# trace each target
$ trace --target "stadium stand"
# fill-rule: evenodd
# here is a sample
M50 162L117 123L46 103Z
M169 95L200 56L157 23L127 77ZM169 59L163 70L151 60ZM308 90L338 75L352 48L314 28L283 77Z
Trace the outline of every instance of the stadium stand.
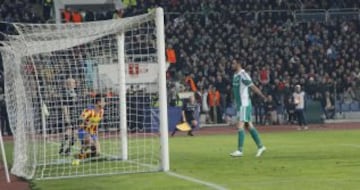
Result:
M10 25L5 23L16 22L41 23L45 22L44 21L41 16L41 13L37 11L36 6L40 4L35 0L18 0L14 1L10 0L0 0L0 40L2 40L3 35L2 37L1 33L5 33L10 34L14 33L14 29ZM6 106L3 91L4 93L4 86L3 67L2 60L0 54L0 88L1 86L0 93L0 110L1 108L0 115L0 129L2 130L4 135L11 134L7 117Z
M292 122L293 118L289 117L292 109L290 98L294 85L301 84L305 89L309 102L321 102L321 109L325 110L326 106L334 106L336 114L326 119L331 119L335 117L345 118L347 113L351 115L360 111L360 55L358 50L360 46L359 2L350 0L334 1L322 1L306 0L302 1L250 0L220 0L208 0L204 1L194 0L181 1L177 0L154 0L149 1L139 0L135 1L123 1L123 9L114 10L78 9L71 8L63 11L63 22L84 21L94 21L125 17L147 12L158 5L164 7L166 12L166 42L172 57L172 63L168 71L169 104L178 105L177 94L183 91L190 91L196 89L199 101L209 107L212 91L219 92L220 98L218 109L220 117L215 119L221 121L234 113L231 98L231 60L236 59L241 61L251 75L255 84L259 85L262 90L273 97L279 121L275 123ZM0 0L0 21L9 22L53 22L54 20L48 12L49 4L39 5L47 11L36 11L40 2L33 0ZM253 99L256 122L262 124L268 123L268 117L262 117L266 111L264 104L256 96ZM1 32L10 33L12 28L5 24L0 24ZM333 101L328 100L324 95L328 92Z

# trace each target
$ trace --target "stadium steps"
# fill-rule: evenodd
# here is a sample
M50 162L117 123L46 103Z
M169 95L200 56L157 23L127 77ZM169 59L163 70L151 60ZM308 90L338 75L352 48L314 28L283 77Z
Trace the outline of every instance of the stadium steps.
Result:
M360 111L355 111L357 112L346 112L344 113L345 117L345 119L360 119Z
M327 119L329 120L325 120L324 123L330 124L337 123L356 123L360 122L360 119Z
M218 124L200 124L200 128L211 127L223 127L230 126L230 124L225 123L222 123Z
M356 122L360 122L360 111L356 111L352 112L348 112L338 113L336 114L336 118L334 119L325 120L325 123L345 123Z

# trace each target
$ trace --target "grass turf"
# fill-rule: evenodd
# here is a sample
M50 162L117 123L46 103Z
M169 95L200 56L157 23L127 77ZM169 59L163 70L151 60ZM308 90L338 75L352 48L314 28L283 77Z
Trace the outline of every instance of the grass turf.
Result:
M360 144L358 140L360 135L360 130L351 130L347 131L319 131L274 133L260 134L268 150L261 158L255 158L256 147L248 134L245 143L245 155L241 158L232 158L227 155L236 148L236 134L230 135L223 135L188 137L176 137L170 139L170 148L171 168L173 172L217 184L229 189L256 190L291 190L316 189L321 190L358 189L360 182L359 178L360 174ZM145 173L139 174L109 176L40 181L33 181L33 189L44 190L82 190L143 189L210 189L204 186L172 177L164 173ZM8 154L11 158L11 144L6 143Z
M119 139L111 138L102 139L100 143L101 145L101 157L89 158L82 160L81 161L80 165L75 166L71 164L80 150L79 144L77 141L76 145L72 146L72 156L62 156L58 154L60 144L53 140L46 143L46 160L43 156L43 143L39 143L37 147L41 147L38 155L38 159L37 163L40 165L35 173L35 178L56 178L60 177L64 178L68 178L72 176L86 176L90 174L107 174L130 173L134 173L154 171L159 171L159 138L147 137L148 138L135 139L128 139L129 146L128 159L127 161L121 161L121 155L120 157L121 149Z

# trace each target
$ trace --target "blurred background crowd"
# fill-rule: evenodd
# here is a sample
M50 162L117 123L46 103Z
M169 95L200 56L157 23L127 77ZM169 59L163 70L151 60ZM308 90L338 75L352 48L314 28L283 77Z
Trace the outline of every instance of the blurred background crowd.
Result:
M118 19L147 12L156 7L160 6L165 8L167 60L170 65L167 75L168 79L168 101L171 106L181 106L182 102L179 98L179 93L189 91L195 91L207 123L224 123L234 112L232 99L231 82L233 72L231 66L234 59L240 61L251 76L254 83L259 86L271 101L264 103L257 97L253 96L254 112L257 124L275 124L287 122L293 122L292 113L293 109L292 96L294 86L299 83L307 95L307 100L320 102L324 113L324 119L333 119L337 112L350 111L360 111L360 55L359 51L360 43L360 33L359 2L351 0L296 0L292 1L272 0L122 0L112 11L106 8L98 9L91 7L68 7L62 11L62 22L82 22L112 19ZM53 23L55 19L52 0L0 0L0 22ZM0 78L1 82L0 96L2 125L7 126L4 98L3 66L1 62ZM11 33L13 29L8 25L1 23L0 28L1 33ZM306 14L310 9L312 14ZM328 14L331 9L333 14Z

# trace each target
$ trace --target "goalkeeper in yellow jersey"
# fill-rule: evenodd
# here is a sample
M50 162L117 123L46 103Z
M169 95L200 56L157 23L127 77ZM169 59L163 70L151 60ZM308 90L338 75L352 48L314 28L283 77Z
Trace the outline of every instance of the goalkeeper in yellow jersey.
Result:
M78 138L81 144L81 150L79 155L77 156L81 159L85 158L98 156L100 153L100 145L98 139L98 128L101 121L103 119L105 102L101 95L96 95L94 102L94 104L90 106L83 111L81 115L81 120L82 118L83 122L79 127L78 132Z

